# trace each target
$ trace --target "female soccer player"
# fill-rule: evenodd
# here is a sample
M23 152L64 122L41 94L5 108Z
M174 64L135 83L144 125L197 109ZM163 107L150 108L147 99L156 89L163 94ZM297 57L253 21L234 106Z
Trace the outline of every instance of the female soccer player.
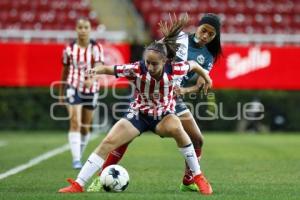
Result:
M177 41L177 42L181 44L180 48L176 53L176 61L184 61L191 60L195 61L205 69L207 73L212 69L213 65L218 59L222 52L220 40L220 21L217 15L211 13L207 13L201 18L198 24L196 32L191 34L183 33L183 31ZM184 77L180 88L176 88L176 92L178 95L176 103L176 114L180 119L184 129L187 132L193 143L197 157L200 159L203 143L203 137L199 128L192 114L185 104L180 96L182 96L187 93L198 92L201 88L204 82L203 77L197 77L197 74L190 72ZM128 144L125 144L110 153L103 166L103 170L107 166L118 163L126 151ZM197 191L198 187L194 183L193 176L187 165L186 166L185 173L180 188L181 191ZM101 188L98 178L95 178L92 184L89 186L88 191L94 192L100 190ZM189 87L185 87L190 80L195 78L197 79L197 83L193 86ZM166 30L166 24L162 22L160 24L162 31Z
M220 30L221 24L218 16L212 13L208 13L203 16L199 21L198 26L194 34L186 34L186 37L180 37L177 42L182 43L182 48L177 51L177 60L194 60L205 69L207 73L212 69L213 65L218 59L222 52L221 44L220 39ZM185 131L187 132L193 143L197 157L200 161L203 143L203 136L192 114L185 104L180 96L192 92L198 92L201 87L203 83L203 78L198 76L192 72L185 76L181 84L182 87L177 91L180 95L177 99L176 110L176 114L180 119ZM193 176L188 166L186 164L185 172L180 188L181 191L195 191L198 189L194 183ZM191 87L185 87L191 79L193 79L197 78L197 84Z
M197 157L190 139L184 130L179 119L175 114L175 106L174 89L179 79L191 71L196 73L204 78L205 82L205 93L211 86L211 79L202 67L193 61L184 61L176 63L170 61L170 59L174 59L179 45L176 41L178 35L187 21L187 18L182 18L171 25L165 33L165 37L161 42L155 41L147 47L144 53L144 60L136 63L127 65L103 66L94 69L95 74L114 74L118 77L126 77L135 85L136 99L130 105L130 110L123 119L119 120L112 128L108 134L96 149L90 156L80 172L76 180L68 179L71 184L70 186L60 189L59 192L64 193L83 192L83 187L92 176L96 172L102 167L104 160L111 151L122 145L127 143L145 131L150 130L163 137L173 137L176 141L176 143L193 173L195 183L202 194L212 194L212 188L201 172Z
M86 70L91 69L98 65L103 64L104 60L103 55L103 50L101 45L90 39L91 24L86 18L81 18L77 20L76 27L77 39L64 49L62 62L64 67L62 73L62 83L59 90L60 98L60 102L63 102L64 98L64 91L66 94L65 99L68 104L67 107L70 118L70 123L68 136L73 162L72 164L74 169L80 169L82 166L81 161L81 157L86 146L87 146L90 134L90 126L92 122L93 111L96 107L99 89L99 85L97 81L90 83L90 87L85 87L85 82L90 80L85 80L86 74Z

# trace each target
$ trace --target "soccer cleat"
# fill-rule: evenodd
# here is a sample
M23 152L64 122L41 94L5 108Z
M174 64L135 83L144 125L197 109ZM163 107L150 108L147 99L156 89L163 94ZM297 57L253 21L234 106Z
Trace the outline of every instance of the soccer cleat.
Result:
M81 169L82 168L82 164L81 161L73 161L72 165L73 167L73 169Z
M203 174L199 174L194 177L195 184L198 186L199 190L200 193L206 195L211 195L213 192L212 188L210 184L204 176Z
M180 191L185 192L190 192L188 191L193 192L198 192L199 191L198 186L194 183L187 185L186 185L182 183L181 183L180 187Z
M102 190L102 186L100 182L100 177L98 176L94 178L94 179L87 189L87 192L100 192Z
M84 191L83 189L77 182L70 178L67 179L67 180L70 184L71 185L60 189L59 190L58 192L61 193L80 193Z

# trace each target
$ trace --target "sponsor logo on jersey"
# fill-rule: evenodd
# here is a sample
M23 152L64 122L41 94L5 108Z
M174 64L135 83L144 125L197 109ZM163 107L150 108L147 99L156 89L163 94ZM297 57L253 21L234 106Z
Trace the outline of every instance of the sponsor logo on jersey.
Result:
M203 65L205 61L205 57L201 54L202 55L197 56L197 62L201 65Z
M227 78L231 79L250 73L270 66L271 62L271 55L270 51L266 50L262 51L259 47L254 47L249 49L248 54L246 57L240 57L242 56L238 53L234 53L228 56L226 64L227 70L226 74Z

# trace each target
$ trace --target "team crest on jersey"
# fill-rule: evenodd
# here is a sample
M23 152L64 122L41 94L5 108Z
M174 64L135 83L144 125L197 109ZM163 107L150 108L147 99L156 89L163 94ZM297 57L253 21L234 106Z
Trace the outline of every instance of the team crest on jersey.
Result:
M203 65L205 61L205 57L201 54L202 55L197 56L197 62L201 65Z

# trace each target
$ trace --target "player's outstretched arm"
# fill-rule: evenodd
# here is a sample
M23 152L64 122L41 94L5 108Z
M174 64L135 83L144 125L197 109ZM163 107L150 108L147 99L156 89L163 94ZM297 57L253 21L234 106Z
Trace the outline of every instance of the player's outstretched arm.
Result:
M91 74L94 75L99 75L104 74L111 75L115 75L114 68L114 66L108 65L99 65L101 64L97 65L92 69L91 70Z
M201 76L199 76L197 80L196 84L189 87L179 87L175 88L175 91L177 95L182 96L189 93L193 93L200 92L202 90L204 85L205 85L205 81L203 77Z
M87 87L92 87L90 86L94 83L93 82L98 80L102 77L96 75L106 74L109 75L114 75L114 66L103 65L99 63L93 68L86 71L86 80L84 81L84 85Z
M197 62L193 61L188 61L190 65L190 71L192 71L196 73L200 76L204 78L205 82L203 89L204 87L204 93L207 94L208 88L209 90L212 86L212 81L206 70L201 67Z

